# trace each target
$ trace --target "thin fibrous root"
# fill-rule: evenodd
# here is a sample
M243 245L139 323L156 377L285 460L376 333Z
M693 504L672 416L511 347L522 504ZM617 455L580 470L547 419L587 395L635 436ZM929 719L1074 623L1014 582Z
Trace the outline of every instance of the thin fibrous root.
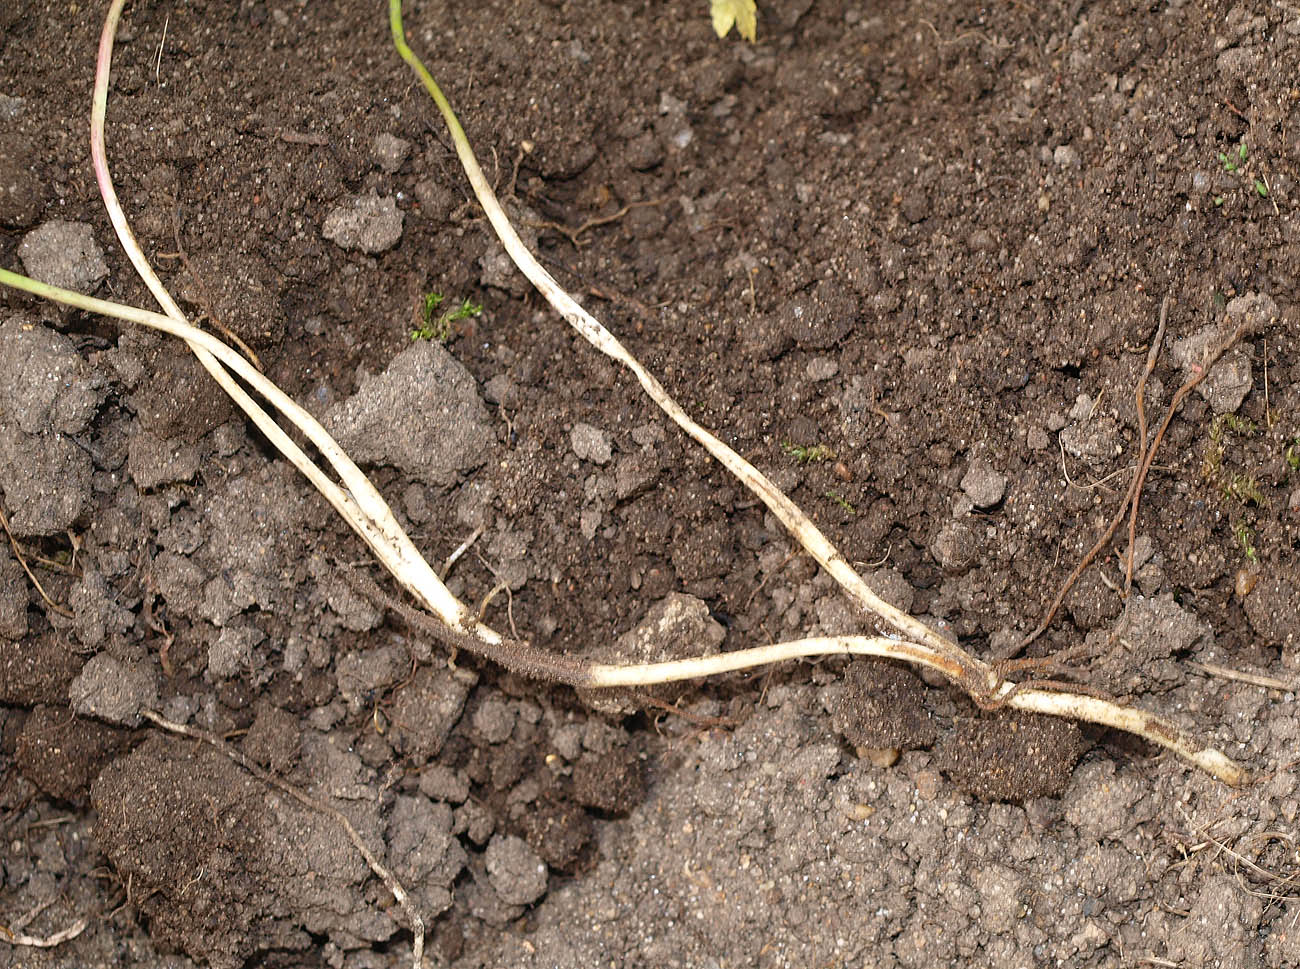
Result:
M266 784L279 790L313 811L329 817L341 827L352 844L363 857L371 871L383 882L402 909L410 923L413 935L413 969L422 969L425 927L422 918L412 903L408 892L368 846L346 816L336 808L312 797L291 784L263 769L238 750L219 738L205 731L168 720L152 710L142 710L141 715L163 730L207 743Z
M908 642L876 637L868 641L882 644L878 653L936 668L969 692L977 702L998 704L1111 725L1147 737L1230 784L1242 784L1247 774L1221 752L1199 747L1165 720L1094 697L1019 687L996 676L990 668L929 627L880 598L801 509L757 469L727 445L693 420L631 353L610 332L559 285L522 242L481 169L458 118L433 76L406 42L402 21L402 0L389 0L390 29L396 50L421 80L446 123L463 169L500 242L512 260L552 307L595 348L631 371L647 395L690 437L702 446L766 505L800 544L859 605L897 631ZM593 672L606 679L598 685L649 685L651 675L668 675L668 668L690 670L677 679L740 668L732 663L756 665L782 658L851 651L841 645L852 637L833 637L823 640L808 640L671 664L659 664L636 671L594 666ZM803 651L815 642L821 644L816 653Z
M103 130L113 38L124 0L113 0L101 38L92 121L92 153L97 179L119 240L167 315L87 297L0 270L0 282L69 305L159 329L184 339L217 381L271 441L302 472L367 543L387 569L433 616L409 611L443 640L528 676L586 687L623 687L699 677L801 657L841 653L883 656L935 669L962 687L982 706L1002 706L1086 720L1129 731L1169 749L1227 783L1242 784L1246 773L1220 752L1199 747L1173 725L1153 715L1098 698L1010 683L951 641L880 599L803 512L753 466L691 419L629 352L552 279L523 246L486 182L450 105L402 38L399 0L390 0L390 20L397 49L423 79L448 124L467 175L508 253L558 311L596 347L630 369L648 394L684 430L765 502L802 545L865 609L898 631L903 637L823 637L666 664L626 667L595 665L534 648L528 643L508 639L482 623L449 591L411 542L374 486L313 417L227 345L190 325L147 263L128 226L108 173ZM232 371L302 431L322 453L342 481L342 487L322 471L238 384ZM154 716L150 719L168 729L189 730Z
M83 917L78 919L66 928L47 936L32 936L19 931L17 932L0 925L0 941L16 947L53 948L78 937L88 925L88 919Z

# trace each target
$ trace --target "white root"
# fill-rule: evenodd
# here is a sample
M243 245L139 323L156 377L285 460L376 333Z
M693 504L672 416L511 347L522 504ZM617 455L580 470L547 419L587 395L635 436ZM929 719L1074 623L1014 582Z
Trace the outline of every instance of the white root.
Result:
M1022 688L997 676L993 669L916 619L882 600L808 517L760 471L688 415L646 368L551 276L520 239L484 174L454 111L431 75L406 42L401 21L401 0L390 0L390 24L396 48L424 83L447 124L464 171L497 236L513 262L562 317L600 352L629 368L647 395L689 436L705 448L773 512L805 550L839 583L849 596L912 643L877 637L834 637L780 644L700 659L640 667L597 667L594 673L608 685L645 684L712 674L801 656L856 652L891 657L941 670L984 705L1007 705L1036 712L1090 721L1134 733L1172 751L1231 785L1243 784L1247 774L1221 752L1199 748L1167 721L1131 708L1079 694Z

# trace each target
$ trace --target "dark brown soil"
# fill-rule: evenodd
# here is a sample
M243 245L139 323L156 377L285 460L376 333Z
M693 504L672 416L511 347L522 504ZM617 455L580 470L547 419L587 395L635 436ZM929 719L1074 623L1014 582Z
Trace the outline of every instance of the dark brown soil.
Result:
M368 562L364 547L224 398L184 347L166 338L0 291L0 491L18 546L0 546L0 926L48 936L85 915L85 933L49 951L0 943L0 964L32 966L409 966L410 936L399 908L337 829L207 747L139 723L141 704L225 738L257 763L345 813L410 891L430 927L432 960L464 966L1129 965L1300 966L1296 753L1300 738L1300 9L1286 5L763 2L756 46L714 36L705 3L495 2L406 5L407 32L454 102L487 172L547 267L615 331L695 417L780 483L884 595L988 659L1010 654L1121 503L1140 446L1134 393L1167 298L1167 327L1144 400L1152 428L1210 343L1245 318L1249 331L1171 422L1140 506L1133 595L1123 600L1125 533L1098 556L1033 654L1080 646L1086 682L1168 716L1246 764L1257 781L1240 794L1110 733L982 713L951 688L828 662L761 671L647 697L593 701L447 652L355 592L344 570ZM506 268L430 102L395 54L378 4L199 0L128 7L115 53L107 136L117 188L142 245L186 310L218 319L256 351L269 375L346 439L435 566L476 532L449 585L493 624L559 653L596 657L649 648L682 655L870 627L756 502ZM29 270L45 232L92 232L108 275L67 240L53 245L102 297L153 306L112 237L90 167L85 124L102 4L0 3L0 266ZM428 292L483 305L439 343L411 343ZM857 748L911 748L889 767L856 757ZM1273 687L1223 677L1222 670L1262 674Z

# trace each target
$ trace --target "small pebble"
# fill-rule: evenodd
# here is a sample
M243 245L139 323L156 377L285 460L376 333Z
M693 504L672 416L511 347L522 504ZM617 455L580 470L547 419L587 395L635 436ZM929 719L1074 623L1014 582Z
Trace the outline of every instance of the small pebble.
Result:
M960 486L976 507L987 508L997 504L1004 496L1008 478L981 460L972 461L970 467L961 481Z
M575 453L579 458L590 461L598 465L603 465L609 462L612 456L612 446L610 434L587 423L579 423L574 426L570 436L571 445Z
M56 219L45 223L26 234L17 251L28 275L45 283L89 295L108 274L103 252L94 238L91 225Z
M1059 167L1077 167L1080 163L1080 157L1078 151L1070 145L1057 146L1053 153L1053 161Z
M373 194L354 196L331 210L325 218L322 230L323 236L343 248L374 254L382 252L395 246L401 237L403 226L403 216L392 197L379 197Z
M391 174L396 173L401 167L410 152L411 146L410 142L386 132L378 135L374 141L371 153L372 160L385 172Z

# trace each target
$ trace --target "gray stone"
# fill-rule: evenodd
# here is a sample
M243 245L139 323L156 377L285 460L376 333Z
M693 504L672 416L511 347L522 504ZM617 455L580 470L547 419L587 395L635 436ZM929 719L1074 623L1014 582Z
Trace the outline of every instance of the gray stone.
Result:
M1008 478L980 459L972 462L960 484L962 490L977 508L987 508L997 504L1004 496Z
M12 421L26 434L35 434L50 431L66 434L81 434L96 413L106 394L104 378L85 362L67 337L40 324L20 318L13 318L0 325L0 388L0 422Z
M96 242L90 225L55 219L47 222L27 233L18 249L18 254L29 276L52 285L86 294L90 293L109 274L102 250Z
M601 465L608 463L612 456L611 436L607 432L586 423L577 423L570 434L571 445L577 457Z
M371 155L373 161L384 171L390 174L396 173L401 167L411 150L411 142L386 132L380 134L376 137L372 146Z
M537 900L545 893L547 885L547 868L535 851L521 838L497 834L489 843L485 853L485 861L489 882L501 900L510 905L527 905Z
M396 356L382 375L364 378L357 393L329 409L322 422L351 456L359 462L390 465L429 485L441 487L455 482L459 473L480 466L486 459L494 438L491 421L472 375L437 341L418 341Z
M69 698L76 714L96 717L110 723L133 727L141 724L141 710L156 708L159 699L154 675L143 667L129 665L107 653L100 653L89 660L69 688Z
M354 196L331 210L326 216L322 230L324 237L345 249L356 250L371 254L383 252L395 246L401 237L403 226L403 216L392 197L380 197L370 194Z

